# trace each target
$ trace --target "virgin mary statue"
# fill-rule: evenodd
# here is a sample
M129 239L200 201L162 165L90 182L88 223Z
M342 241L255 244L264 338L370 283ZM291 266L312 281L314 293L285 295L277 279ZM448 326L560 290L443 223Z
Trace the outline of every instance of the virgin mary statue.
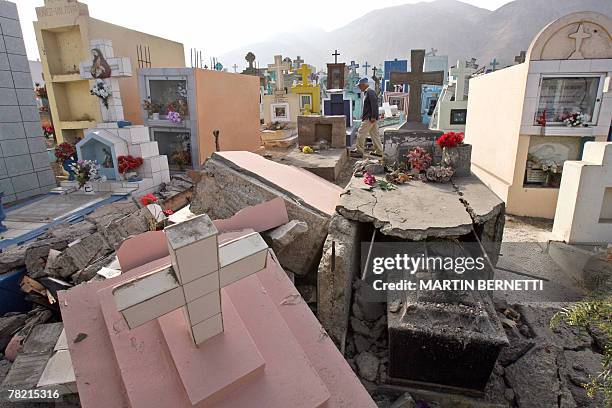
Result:
M96 48L92 49L93 61L92 66L90 72L93 78L100 79L105 79L111 77L111 68L110 66L104 57L100 49Z

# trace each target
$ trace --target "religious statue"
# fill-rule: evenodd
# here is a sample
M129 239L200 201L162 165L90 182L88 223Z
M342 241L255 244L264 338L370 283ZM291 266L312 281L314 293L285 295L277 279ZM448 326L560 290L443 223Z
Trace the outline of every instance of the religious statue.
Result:
M105 157L103 162L102 163L102 167L105 168L112 168L114 167L112 157L112 155L109 149L105 148L102 149Z
M96 48L92 49L93 60L90 72L93 78L100 79L105 79L111 77L111 68L100 49Z

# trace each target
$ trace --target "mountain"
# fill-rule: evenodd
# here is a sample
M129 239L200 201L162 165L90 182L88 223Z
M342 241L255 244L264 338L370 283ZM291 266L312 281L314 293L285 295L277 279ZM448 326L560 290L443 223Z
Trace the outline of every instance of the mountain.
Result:
M548 23L566 14L577 11L596 11L612 16L612 0L515 0L493 11L473 6L457 0L435 0L435 1L404 5L375 10L332 32L316 31L278 35L268 41L249 45L222 55L220 59L227 67L234 64L245 65L244 57L249 50L254 53L262 67L272 62L275 53L294 58L299 55L309 63L319 67L333 60L331 54L336 48L341 53L339 60L347 62L354 60L361 64L365 61L378 65L389 58L408 59L412 48L436 49L438 55L448 55L450 65L457 59L475 57L481 65L495 58L503 65L510 65L521 50L527 50L534 36Z

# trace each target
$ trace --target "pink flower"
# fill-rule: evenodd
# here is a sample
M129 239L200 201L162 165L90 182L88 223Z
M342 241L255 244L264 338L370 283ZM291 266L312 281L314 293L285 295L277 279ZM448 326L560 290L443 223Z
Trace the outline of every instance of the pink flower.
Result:
M376 179L374 176L367 172L364 172L363 176L364 180L364 183L371 186L375 184L376 183Z

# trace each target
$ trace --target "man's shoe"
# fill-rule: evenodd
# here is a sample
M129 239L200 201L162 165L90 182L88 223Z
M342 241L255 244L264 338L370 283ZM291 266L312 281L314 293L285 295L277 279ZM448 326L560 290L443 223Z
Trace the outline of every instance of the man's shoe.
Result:
M381 159L383 155L377 152L371 152L370 155L376 157L381 157Z
M350 150L349 153L350 157L358 158L362 158L364 154L356 150Z

